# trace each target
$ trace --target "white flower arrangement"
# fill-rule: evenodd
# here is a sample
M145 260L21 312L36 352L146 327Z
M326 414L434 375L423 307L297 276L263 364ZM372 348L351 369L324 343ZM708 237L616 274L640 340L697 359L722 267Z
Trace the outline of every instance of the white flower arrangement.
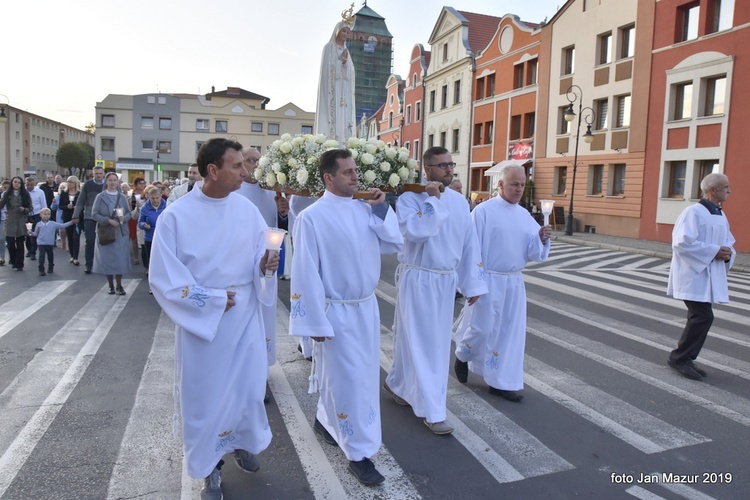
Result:
M259 161L258 166L252 174L264 188L309 196L316 196L323 192L325 188L319 174L319 158L322 153L331 149L340 147L337 141L329 139L323 134L314 135L310 134L292 136L284 133L278 140L274 141Z
M405 148L393 148L386 145L383 141L374 139L366 140L362 138L353 137L348 139L346 145L352 154L359 171L359 189L365 190L375 187L384 188L390 191L398 191L404 184L414 182L417 176L417 161L409 157L409 151Z

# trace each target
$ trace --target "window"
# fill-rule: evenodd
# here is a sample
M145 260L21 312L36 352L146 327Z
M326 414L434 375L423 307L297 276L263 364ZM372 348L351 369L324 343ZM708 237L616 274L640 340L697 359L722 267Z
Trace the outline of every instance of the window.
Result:
M434 134L430 134L429 136L428 134L428 149L434 147Z
M415 103L415 122L419 122L421 119L421 101Z
M453 129L452 134L452 146L453 146L452 150L453 152L457 152L461 149L459 148L460 130L458 129Z
M142 141L142 151L153 151L154 147L154 140L152 139L145 139L143 140Z
M443 62L447 62L448 60L448 43L444 43L443 46Z
M609 183L608 188L608 196L623 196L625 192L625 182L626 164L614 164L609 167L608 179Z
M554 174L554 182L555 190L554 194L562 195L566 194L567 172L567 166L559 166L555 167Z
M604 165L593 165L589 167L589 191L588 195L602 195L602 187L603 179Z
M712 17L709 21L710 24L709 29L709 33L726 30L731 28L733 23L733 16L735 0L714 0L711 7L713 8Z
M435 90L431 90L430 93L430 112L434 112L435 110L436 93Z
M718 173L719 162L716 158L711 160L702 160L697 163L696 168L696 174L694 178L692 194L691 199L697 199L701 198L700 182L707 175L715 172Z
M526 86L537 84L537 77L538 59L531 59L526 64L527 71L526 72Z
M602 34L597 37L597 57L596 64L599 65L607 64L611 62L611 48L612 36L611 32Z
M254 133L262 133L263 131L263 123L261 122L251 122L251 132Z
M703 116L709 116L720 115L724 113L725 109L726 81L726 76L721 76L709 78L705 80L705 103L703 112Z
M630 121L631 97L628 93L628 95L615 96L616 109L615 124L615 128L630 127Z
M228 122L225 120L216 120L215 123L215 132L220 133L226 133L228 130Z
M142 116L141 119L141 128L145 128L152 129L154 125L154 117L152 116Z
M570 131L570 123L565 118L565 112L569 106L562 106L558 108L558 134L561 135L568 134Z
M156 103L156 99L155 96L147 96L147 103L150 104L154 104Z
M595 129L598 130L606 129L608 121L608 99L601 99L594 101L594 108L596 111L596 118Z
M486 97L490 97L495 95L495 74L493 73L487 77L487 92Z
M101 126L104 127L115 127L115 116L113 115L102 115L101 118Z
M575 59L575 47L571 46L563 49L562 54L562 62L561 75L570 75L574 73Z
M313 132L313 126L311 125L302 125L301 128L301 133L304 134L312 134Z
M454 105L460 103L461 101L461 82L462 81L458 80L454 82Z
M482 99L484 98L485 80L485 78L478 78L476 84L476 98L477 100Z
M162 105L166 104L166 97L162 96L159 96L157 100L158 104Z
M619 52L618 50L619 59L623 59L633 57L634 53L635 35L635 28L633 24L619 29Z
M527 113L524 118L524 122L523 137L526 138L530 138L534 136L535 128L535 113Z
M277 123L269 123L268 126L268 135L279 135L280 133L280 125Z
M159 120L159 129L164 130L171 130L172 128L172 119L170 118L166 118L160 117Z
M410 141L409 143L408 141L404 143L403 147L410 151Z
M441 109L443 109L447 107L448 97L448 87L449 86L446 85L442 86L441 95Z
M686 82L684 83L680 83L673 86L673 100L672 120L678 120L687 119L691 117L692 100L693 86L692 82Z
M678 10L678 23L679 23L677 32L678 36L676 42L680 42L690 40L697 38L698 34L699 6L699 2L696 2L681 6Z
M446 148L447 150L447 133L443 131L444 132L440 132L440 146Z
M485 132L484 139L484 143L487 144L492 144L493 140L493 122L485 122L484 127Z
M415 140L414 143L413 159L419 160L420 154L419 144L419 140Z
M476 146L483 144L483 124L479 123L474 125L473 145Z
M196 154L197 154L201 147L204 143L206 141L196 141Z
M210 127L208 119L196 119L196 130L207 131L209 131L209 127Z
M522 115L516 115L511 117L510 129L509 140L516 140L520 139L521 133L522 119Z
M522 88L524 83L524 69L523 64L516 64L514 67L513 88L516 89Z
M158 149L160 153L164 153L167 154L171 153L171 141L167 140L161 140L159 141L158 142Z
M412 79L412 87L415 88L416 88L417 84L417 77L416 73L414 73Z
M115 147L115 139L113 138L102 138L101 141L101 150L104 151L114 151Z
M411 123L411 109L412 109L411 105L409 105L406 107L406 111L405 122L407 125Z
M669 177L667 196L670 198L683 198L685 193L685 185L686 167L687 169L686 161L673 161L669 163L669 167L668 171Z

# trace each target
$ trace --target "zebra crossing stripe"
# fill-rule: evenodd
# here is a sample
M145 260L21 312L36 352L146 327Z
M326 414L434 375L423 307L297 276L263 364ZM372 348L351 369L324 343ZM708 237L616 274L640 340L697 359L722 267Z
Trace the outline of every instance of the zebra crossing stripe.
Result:
M142 374L134 402L110 480L107 496L110 500L151 496L163 498L179 498L182 490L181 480L183 456L180 442L173 436L174 340L174 324L163 311L156 326L152 347ZM189 498L195 498L191 490Z
M17 326L22 323L72 285L76 280L65 280L63 281L44 282L39 283L3 305L0 315L0 339Z
M0 498L4 494L40 440L59 412L78 383L96 354L99 348L140 282L140 280L131 280L126 288L127 297L118 297L114 302L104 318L98 325L55 387L24 427L19 432L0 458ZM66 324L67 328L74 320Z
M643 488L639 486L631 486L624 491L632 496L633 496L642 500L665 500L664 498Z

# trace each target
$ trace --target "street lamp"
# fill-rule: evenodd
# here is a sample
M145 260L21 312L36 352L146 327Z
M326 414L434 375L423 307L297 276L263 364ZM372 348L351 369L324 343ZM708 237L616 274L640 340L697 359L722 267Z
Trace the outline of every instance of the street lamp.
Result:
M9 108L9 104L10 102L8 97L3 94L0 94L1 98L2 97L7 101L5 105L0 107L0 123L5 123L8 121L8 117L10 113ZM6 108L8 109L8 113L6 115Z
M590 144L594 139L591 128L596 116L594 110L590 107L582 107L583 95L582 90L578 85L573 85L566 91L566 97L570 103L564 113L564 117L567 122L571 122L575 119L576 115L572 105L578 100L578 120L576 133L575 152L574 157L572 182L569 209L566 220L565 235L573 235L574 215L574 197L577 167L578 165L578 152L579 146L581 121L584 111L587 112L585 119L587 126L587 130L583 137L585 143Z

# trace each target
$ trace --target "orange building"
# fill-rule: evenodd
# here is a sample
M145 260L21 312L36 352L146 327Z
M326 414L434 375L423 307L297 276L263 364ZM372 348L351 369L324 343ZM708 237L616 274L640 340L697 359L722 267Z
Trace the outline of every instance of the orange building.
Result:
M743 51L750 47L750 2L746 0L664 0L655 3L655 13L651 89L648 119L648 141L640 238L670 242L673 225L681 210L700 199L699 182L709 172L725 173L730 178L731 194L725 205L738 251L750 252L750 223L741 212L743 200L750 200L750 171L747 167L747 117L750 113L750 93L741 88L750 80L750 62ZM642 0L638 6L654 3Z
M383 106L381 107L382 111L377 117L379 121L379 138L389 146L398 147L403 144L401 139L403 123L403 113L404 91L405 83L399 75L391 74L388 79L386 85L386 100Z
M415 44L411 54L409 71L406 77L406 85L404 89L404 122L402 130L402 143L411 152L411 156L418 162L421 171L422 154L424 149L423 144L424 79L430 60L430 52L425 50L421 44Z
M490 185L485 173L490 167L501 161L511 159L530 166L534 155L534 139L536 131L537 77L541 39L539 25L523 22L517 16L508 14L501 19L494 34L487 45L475 58L475 71L473 76L471 150L469 181L469 191L478 193L480 199L486 198L495 187Z

